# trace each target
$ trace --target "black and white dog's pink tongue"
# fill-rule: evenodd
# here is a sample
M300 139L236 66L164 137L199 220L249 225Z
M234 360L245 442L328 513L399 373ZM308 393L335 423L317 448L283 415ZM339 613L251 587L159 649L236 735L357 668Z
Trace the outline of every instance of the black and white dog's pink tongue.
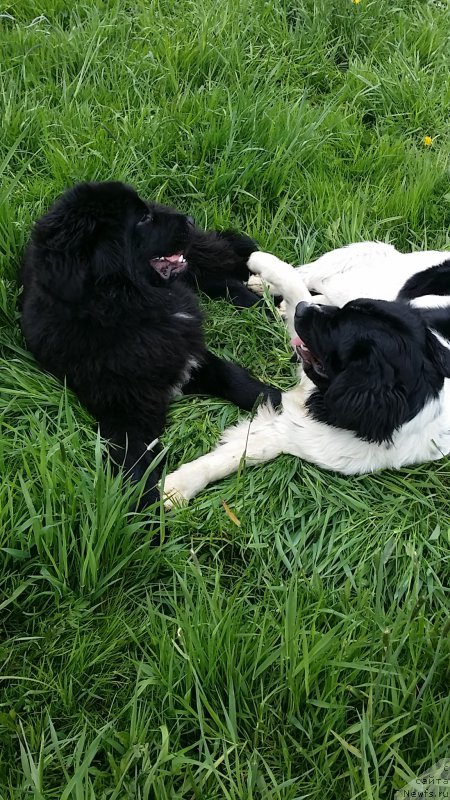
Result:
M308 348L303 340L297 335L291 339L291 343L294 347L298 347L302 350L306 352L309 352L309 348Z
M297 356L301 358L305 363L311 363L313 357L309 349L303 340L297 335L291 339L291 343L295 349Z

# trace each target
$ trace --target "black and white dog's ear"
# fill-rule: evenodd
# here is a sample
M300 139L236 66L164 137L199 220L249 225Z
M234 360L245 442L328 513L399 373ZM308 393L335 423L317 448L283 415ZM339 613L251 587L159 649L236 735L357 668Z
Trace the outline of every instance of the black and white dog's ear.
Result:
M393 369L389 363L381 364L370 350L365 358L354 360L337 376L323 396L323 402L328 422L338 427L353 431L361 438L367 441L376 443L389 442L395 430L400 427L407 417L408 405L406 387L400 385L395 381Z
M446 378L450 378L450 349L443 344L431 330L427 329L426 336L427 336L426 347L428 357L442 376Z

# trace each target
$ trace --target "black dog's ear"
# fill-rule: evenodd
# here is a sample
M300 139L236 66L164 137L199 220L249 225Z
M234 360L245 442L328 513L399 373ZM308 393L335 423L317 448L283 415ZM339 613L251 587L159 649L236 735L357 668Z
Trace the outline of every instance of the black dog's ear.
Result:
M428 357L438 371L440 375L446 378L450 378L450 349L448 348L440 342L436 335L433 334L431 330L427 329L426 334L426 352Z
M75 256L60 254L54 251L50 251L42 254L40 261L40 269L39 282L47 290L49 294L67 303L76 303L81 301L84 293L88 276L85 262Z
M86 246L94 234L97 223L95 215L77 209L76 214L69 208L65 208L57 202L51 210L36 223L33 236L40 246L53 250L77 250L86 243Z
M373 348L368 344L364 356L353 360L349 364L332 382L322 399L327 421L337 427L353 431L361 438L370 442L380 443L391 441L393 433L407 419L408 405L406 388L396 381L393 368L389 363L379 361Z
M92 255L96 226L95 216L88 214L74 214L61 208L57 205L35 224L30 247L39 253L39 280L49 293L65 302L76 302L81 299L86 282L89 277L89 265Z

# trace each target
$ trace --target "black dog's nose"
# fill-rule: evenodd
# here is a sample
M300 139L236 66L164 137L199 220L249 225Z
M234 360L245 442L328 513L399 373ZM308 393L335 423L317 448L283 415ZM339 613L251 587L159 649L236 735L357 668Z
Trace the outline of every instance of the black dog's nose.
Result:
M305 310L305 309L309 307L309 303L305 301L301 301L297 304L295 312L295 317L300 317Z
M191 216L187 216L186 219L188 224L193 227L195 225L195 221L193 217Z

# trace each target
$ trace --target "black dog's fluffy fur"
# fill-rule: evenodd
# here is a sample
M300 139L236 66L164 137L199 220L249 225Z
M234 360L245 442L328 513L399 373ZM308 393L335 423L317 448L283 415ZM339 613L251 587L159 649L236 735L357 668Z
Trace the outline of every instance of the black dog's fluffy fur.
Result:
M162 434L170 401L176 391L211 394L231 401L244 409L251 409L260 395L278 406L281 394L251 377L245 369L217 357L207 350L203 340L201 312L191 287L197 286L212 297L229 295L238 305L251 305L259 299L241 283L248 277L246 262L255 245L249 238L232 233L205 232L196 228L190 218L170 208L142 200L132 188L119 182L79 184L62 195L35 225L23 262L22 328L28 346L42 367L70 386L99 423L102 436L110 442L113 457L133 480L140 480L160 449L158 444L146 448ZM150 263L159 257L183 253L187 261L184 271L166 280ZM156 500L160 467L148 473L139 509Z

